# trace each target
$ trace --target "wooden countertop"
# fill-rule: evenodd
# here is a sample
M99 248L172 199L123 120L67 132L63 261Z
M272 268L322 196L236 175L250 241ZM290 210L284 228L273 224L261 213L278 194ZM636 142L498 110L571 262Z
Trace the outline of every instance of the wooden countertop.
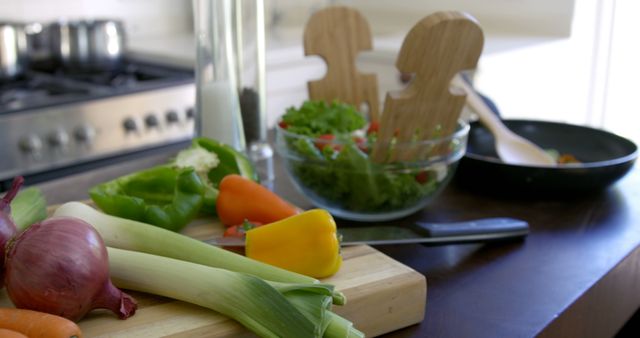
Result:
M392 337L608 337L614 335L640 306L640 168L636 168L612 188L601 193L570 199L519 200L486 196L469 192L453 184L446 189L441 197L423 211L402 221L421 219L435 221L449 221L498 216L514 217L528 220L532 231L525 241L487 245L474 244L427 247L419 245L379 246L380 251L426 275L429 287L425 319L422 323L386 335ZM170 154L137 160L41 184L50 204L86 198L87 189L93 184L164 161ZM305 201L303 197L296 192L280 168L276 166L277 178L274 190L292 201Z

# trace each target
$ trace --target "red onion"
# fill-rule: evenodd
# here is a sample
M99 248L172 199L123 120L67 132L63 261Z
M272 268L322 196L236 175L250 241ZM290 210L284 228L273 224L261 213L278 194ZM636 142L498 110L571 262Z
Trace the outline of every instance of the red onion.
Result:
M0 201L0 288L2 288L4 284L4 268L5 256L4 258L5 247L8 241L17 233L17 229L11 217L11 211L10 204L17 194L24 181L23 176L18 176L13 181L11 188Z
M76 321L80 320L90 309L105 308L115 313L119 318L124 319L134 314L137 307L136 301L130 296L116 288L109 279L108 256L103 240L94 228L82 220L70 217L55 217L32 225L8 243L6 254L6 272L5 281L8 294L16 307L39 311L57 315Z

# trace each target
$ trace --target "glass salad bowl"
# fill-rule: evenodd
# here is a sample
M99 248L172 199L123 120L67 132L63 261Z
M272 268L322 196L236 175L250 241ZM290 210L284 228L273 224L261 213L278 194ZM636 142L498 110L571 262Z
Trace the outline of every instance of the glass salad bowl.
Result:
M385 221L401 218L422 209L440 193L453 176L458 163L465 153L469 129L469 125L460 121L454 133L443 137L420 141L401 143L393 141L388 144L373 144L372 140L365 135L349 134L345 137L330 135L311 137L288 131L286 123L279 123L276 127L276 150L283 160L284 165L296 188L308 198L316 207L327 209L335 216L346 219L360 221ZM374 162L371 155L375 146L376 151L383 151L387 160ZM408 160L388 160L399 157L411 158Z

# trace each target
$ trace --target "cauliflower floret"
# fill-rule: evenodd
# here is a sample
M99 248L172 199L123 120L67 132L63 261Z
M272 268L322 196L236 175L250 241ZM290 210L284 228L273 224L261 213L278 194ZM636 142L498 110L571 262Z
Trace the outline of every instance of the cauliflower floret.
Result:
M179 152L175 160L176 167L181 168L192 167L197 173L205 176L212 169L218 166L219 162L220 162L218 156L214 153L202 148L199 147L195 148L190 148Z

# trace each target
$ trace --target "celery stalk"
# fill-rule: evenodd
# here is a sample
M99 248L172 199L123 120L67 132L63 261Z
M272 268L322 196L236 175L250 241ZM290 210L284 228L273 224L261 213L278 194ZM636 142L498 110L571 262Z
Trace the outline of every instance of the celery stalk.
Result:
M42 193L38 188L30 187L31 188L22 189L16 196L11 203L11 216L16 226L19 231L23 230L33 224L43 220L47 217L47 203Z
M223 269L251 274L266 280L278 282L308 284L321 283L316 279L269 265L183 235L151 225L131 220L105 214L85 204L78 202L68 202L59 207L55 212L53 216L67 216L79 218L92 225L101 235L107 246L121 249L137 251L168 257ZM343 305L346 301L343 294L334 290L332 297L334 304Z

